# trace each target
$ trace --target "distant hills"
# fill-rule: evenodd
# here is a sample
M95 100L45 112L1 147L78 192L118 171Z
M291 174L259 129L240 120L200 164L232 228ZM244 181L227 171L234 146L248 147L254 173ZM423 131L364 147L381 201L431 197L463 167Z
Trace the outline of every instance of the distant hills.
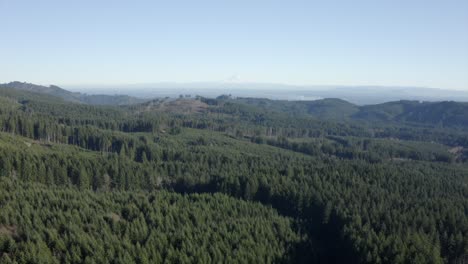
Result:
M351 117L369 120L410 122L453 127L468 127L468 103L464 103L451 101L437 102L400 101L360 107L360 111Z
M0 84L2 95L6 93L18 93L11 96L18 98L27 98L32 95L44 98L55 98L69 102L94 105L137 105L136 109L143 111L185 113L202 112L217 108L221 108L226 102L243 105L249 105L249 107L244 107L244 111L251 111L276 112L293 116L311 117L324 120L359 121L371 122L424 124L434 126L468 128L468 103L451 101L429 102L410 100L402 100L369 105L358 105L339 98L330 98L315 100L273 100L264 98L244 97L220 96L216 99L212 99L208 104L192 97L186 97L179 99L162 99L158 100L142 99L126 95L90 95L77 92L72 92L53 85L45 86L21 82L11 82L6 84Z
M46 86L39 85L23 82L14 81L9 83L0 84L0 88L7 89L11 89L19 91L31 92L60 98L66 101L78 103L82 103L94 105L126 105L140 103L148 100L146 100L126 95L89 95L77 92L71 92L54 85Z
M341 99L332 98L309 101L297 101L275 100L252 98L239 98L232 101L239 103L254 105L265 110L287 113L293 116L309 116L320 119L351 120L355 120L371 122L394 122L415 123L440 126L445 127L468 127L468 103L450 101L436 102L424 102L403 100L371 105L361 106L356 105Z
M290 100L294 101L301 100L311 100L327 98L339 98L358 105L377 104L391 101L406 100L429 101L461 101L468 102L468 91L461 91L422 87L402 86L356 86L334 85L295 85L271 83L225 82L204 82L176 83L167 82L163 83L134 84L118 85L95 85L69 86L65 88L75 91L89 91L89 93L116 94L123 94L143 98L166 97L176 97L181 94L199 95L206 97L215 97L221 94L231 94L236 97L244 97L265 98L279 100Z

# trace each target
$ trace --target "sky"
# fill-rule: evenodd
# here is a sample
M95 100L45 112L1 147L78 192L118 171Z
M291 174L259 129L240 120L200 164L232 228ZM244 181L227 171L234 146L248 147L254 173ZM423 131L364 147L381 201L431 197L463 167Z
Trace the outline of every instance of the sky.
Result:
M259 82L304 85L366 85L413 86L463 90L468 90L468 0L368 0L318 1L276 0L158 1L81 0L77 1L49 0L0 0L0 82L23 81L41 84L73 85L88 84L124 84L168 82Z

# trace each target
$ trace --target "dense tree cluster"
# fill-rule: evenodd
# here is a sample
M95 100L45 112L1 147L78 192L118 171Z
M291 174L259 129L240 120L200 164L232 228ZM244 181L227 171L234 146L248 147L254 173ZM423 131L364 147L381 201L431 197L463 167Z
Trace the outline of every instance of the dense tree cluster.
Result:
M230 98L206 99L202 98L177 100L200 100L208 105L204 113L173 114L154 110L147 104L119 107L72 104L34 94L3 91L0 95L0 201L0 256L3 261L34 262L105 263L110 261L126 263L167 262L251 262L450 263L461 260L468 252L468 198L467 133L461 130L402 123L393 125L374 123L321 120L306 115L309 105L277 105L272 101L260 104ZM329 102L323 102L319 112L329 108ZM350 107L341 102L337 107Z
M396 140L346 137L329 136L324 138L308 140L289 140L285 137L272 138L252 137L252 142L259 143L263 143L311 155L329 155L347 159L361 159L373 163L391 159L421 160L443 162L464 161L464 157L456 157L449 152L447 147L435 143L429 144L422 144L418 142Z
M292 220L278 215L274 210L255 203L240 201L221 194L211 195L201 194L183 195L161 191L156 193L138 192L100 192L80 191L74 188L48 188L39 184L26 184L0 177L0 198L2 209L0 217L0 263L176 263L217 263L221 262L240 263L267 263L283 261L289 248L300 242L300 238L292 229Z

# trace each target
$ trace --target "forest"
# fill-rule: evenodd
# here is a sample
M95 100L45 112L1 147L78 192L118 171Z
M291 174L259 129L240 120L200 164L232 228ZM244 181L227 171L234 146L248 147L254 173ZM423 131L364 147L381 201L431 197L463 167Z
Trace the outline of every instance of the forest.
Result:
M315 101L282 101L254 98L184 96L149 100L136 100L123 97L79 97L59 88L37 90L35 86L14 83L0 85L0 263L466 263L468 257L468 104L452 102L435 103L400 101L368 106L358 106L339 99L327 99Z

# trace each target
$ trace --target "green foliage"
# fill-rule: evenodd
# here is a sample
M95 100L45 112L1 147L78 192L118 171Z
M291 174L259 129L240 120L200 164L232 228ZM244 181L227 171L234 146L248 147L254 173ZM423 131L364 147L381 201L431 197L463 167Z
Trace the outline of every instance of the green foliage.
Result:
M23 90L0 89L0 252L1 262L64 263L244 262L395 263L450 263L458 261L468 252L467 181L468 134L462 128L465 108L464 104L399 102L370 107L359 107L334 99L311 102L293 102L231 97L184 99L184 103L204 106L201 111L172 113L157 107L168 102L164 100L123 107L66 103L60 99ZM420 113L434 113L434 120ZM444 118L436 114L446 111Z
M204 194L182 195L164 191L158 192L100 192L80 191L74 188L53 188L38 184L13 181L3 177L0 181L2 212L0 220L0 263L7 263L13 261L20 263L150 263L159 262L170 263L174 262L187 263L218 263L226 260L237 263L279 262L290 246L301 240L292 229L292 220L280 216L274 210L256 203L241 201L219 194L212 195ZM7 233L1 230L11 227L14 231Z

